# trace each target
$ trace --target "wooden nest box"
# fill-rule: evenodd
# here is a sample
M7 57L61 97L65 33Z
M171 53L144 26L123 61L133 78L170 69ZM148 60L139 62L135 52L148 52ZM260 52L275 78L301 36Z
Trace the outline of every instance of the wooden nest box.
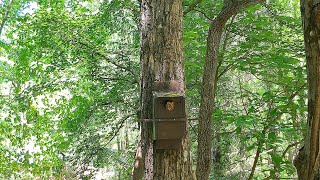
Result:
M187 120L186 122L185 101L185 97L181 94L174 92L154 92L153 95L153 138L155 141L155 149L175 149L180 147L183 138L186 134L186 127Z

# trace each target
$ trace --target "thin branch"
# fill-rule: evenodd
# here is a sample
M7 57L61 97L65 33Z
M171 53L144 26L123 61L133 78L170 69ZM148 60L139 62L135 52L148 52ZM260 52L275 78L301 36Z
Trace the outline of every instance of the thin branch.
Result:
M255 78L259 80L264 82L271 83L278 85L281 85L282 83L269 80L265 79L263 79L259 77L255 74L252 74Z
M230 131L226 131L218 133L214 136L211 138L214 139L216 138L220 135L227 135L235 133L237 130L237 128L235 128L235 129Z
M140 83L136 80L135 79L133 80L122 78L108 77L101 76L95 75L94 76L98 79L99 79L103 81L125 81L133 84L137 84Z
M197 133L194 127L192 126L190 121L188 121L188 125L189 124L191 128L195 135L196 134L197 136Z
M219 79L227 72L238 62L234 62L230 64L226 66L226 67L217 77L217 79Z
M117 136L120 130L123 126L125 121L130 117L136 114L130 114L128 115L122 119L121 123L120 121L120 125L116 130L116 131L106 144L107 145Z
M0 36L1 38L2 31L5 23L7 19L11 8L13 3L13 0L11 0L8 5L7 9L3 17L3 19L0 26Z
M265 3L261 5L266 8L266 12L270 14L270 17L277 21L278 21L281 26L285 26L287 27L294 28L297 26L293 25L291 24L293 23L288 23L284 20L283 20L278 17L282 17L279 15L280 14L276 12L272 9L274 9L271 4L270 4Z
M210 21L213 21L213 19L211 18L202 11L197 9L195 9L193 10L202 14L202 15Z
M87 47L88 48L90 48L93 52L94 53L105 59L106 61L121 69L125 70L129 72L133 75L135 76L135 74L132 70L127 67L121 65L113 61L104 54L103 53L96 50L95 49L94 47L90 46L90 45L80 41L79 44L80 44Z
M195 7L203 1L201 0L197 0L189 6L183 13L185 15L191 11L194 10Z
M287 146L287 147L282 154L282 157L284 157L289 150L291 148L301 143L301 141L297 141L299 142L295 142Z
M244 112L245 110L246 115L248 115L248 111L246 107L247 107L247 104L245 103L243 94L242 89L242 83L239 75L238 77L239 87L240 93L240 97L242 104Z

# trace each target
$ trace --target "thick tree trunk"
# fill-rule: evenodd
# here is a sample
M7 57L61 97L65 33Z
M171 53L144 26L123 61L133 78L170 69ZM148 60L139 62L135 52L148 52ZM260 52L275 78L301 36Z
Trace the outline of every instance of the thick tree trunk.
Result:
M217 60L219 52L219 48L223 30L225 26L227 21L233 16L237 14L248 7L265 1L263 0L243 0L237 1L225 0L224 5L221 11L215 19L213 20L209 29L207 41L207 54L206 54L204 71L202 83L202 88L201 101L199 115L198 143L197 160L197 167L196 174L198 180L204 180L209 179L210 172L212 160L212 115L214 104L215 86L217 78Z
M152 119L152 94L155 82L166 82L173 81L178 82L178 91L183 94L185 93L185 84L184 73L183 54L182 9L182 0L142 0L141 5L141 119ZM133 172L133 179L141 179L176 180L181 179L185 180L192 179L192 175L190 157L189 144L187 136L182 140L182 144L178 149L164 150L158 150L154 148L152 137L152 123L148 122L141 122L141 149L142 151L141 168L144 169L143 177L139 177L138 173Z
M307 64L308 86L308 117L307 132L304 145L300 150L294 161L294 164L297 170L298 176L300 180L310 180L317 179L319 172L320 154L319 150L320 142L319 134L320 126L319 122L320 120L320 43L320 0L301 0L301 12L303 21L303 25L305 44L305 48Z

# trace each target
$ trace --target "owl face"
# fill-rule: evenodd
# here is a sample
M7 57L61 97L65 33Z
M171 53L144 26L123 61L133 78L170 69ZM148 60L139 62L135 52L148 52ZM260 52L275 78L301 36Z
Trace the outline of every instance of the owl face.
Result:
M174 102L170 101L167 101L165 105L165 108L169 111L173 111L174 109Z

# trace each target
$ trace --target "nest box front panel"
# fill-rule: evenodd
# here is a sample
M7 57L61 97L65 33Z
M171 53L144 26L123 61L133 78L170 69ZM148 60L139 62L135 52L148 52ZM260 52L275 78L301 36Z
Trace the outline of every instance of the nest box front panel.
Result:
M167 119L184 118L186 117L185 108L185 99L183 96L179 96L177 97L156 97L154 103L154 118L157 119Z
M186 132L186 121L160 121L156 122L156 129L157 139L182 139L184 136Z

